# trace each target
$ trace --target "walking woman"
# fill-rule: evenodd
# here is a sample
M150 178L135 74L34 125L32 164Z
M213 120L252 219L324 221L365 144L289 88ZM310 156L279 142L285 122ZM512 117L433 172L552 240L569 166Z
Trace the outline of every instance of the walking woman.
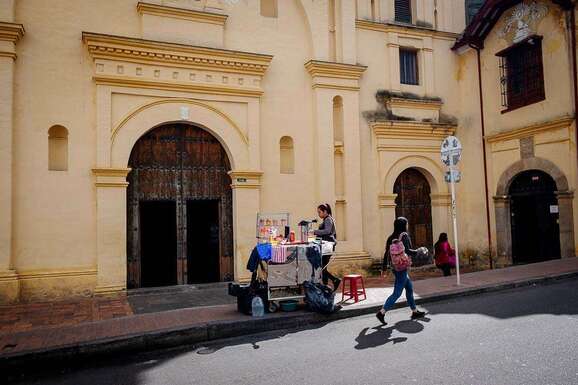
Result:
M314 234L319 237L324 241L334 242L334 249L335 251L336 239L336 232L334 218L333 220L331 206L327 203L318 206L317 210L319 218L323 220L318 229L314 231ZM336 291L341 283L340 279L332 275L328 270L327 266L330 261L330 255L322 255L322 265L326 267L322 270L322 280L324 285L328 285L328 279L332 280L334 291Z
M435 259L435 263L438 268L442 271L444 276L451 276L451 268L455 266L455 252L449 243L447 233L441 233L438 240L434 245Z
M383 307L377 312L376 316L381 323L386 325L385 318L385 313L392 308L401 295L405 288L407 302L412 311L411 319L421 318L425 316L425 312L417 310L413 294L413 284L408 274L408 270L411 263L410 258L416 256L418 251L412 248L410 236L407 232L408 222L406 218L402 217L398 217L394 222L394 230L387 240L386 245L386 253L384 257L389 263L395 276L394 291L387 299Z

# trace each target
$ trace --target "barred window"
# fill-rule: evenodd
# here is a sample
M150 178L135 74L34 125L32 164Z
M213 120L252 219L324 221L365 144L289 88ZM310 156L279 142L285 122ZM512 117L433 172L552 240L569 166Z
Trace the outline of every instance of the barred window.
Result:
M532 36L496 54L500 59L500 79L501 87L502 105L506 108L505 112L535 103L545 99L544 78L543 72L542 51L541 45L542 37L538 36Z
M395 21L398 22L408 23L412 23L411 0L395 0Z
M400 62L400 83L410 85L418 85L419 83L418 69L417 56L417 51L413 49L400 48L399 52Z

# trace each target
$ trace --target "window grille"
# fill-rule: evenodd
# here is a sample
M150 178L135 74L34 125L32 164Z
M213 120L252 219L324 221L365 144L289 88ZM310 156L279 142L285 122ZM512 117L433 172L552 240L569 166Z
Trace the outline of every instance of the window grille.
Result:
M502 106L506 107L506 111L518 108L544 100L545 96L541 42L541 37L533 36L498 53L499 58L501 97Z

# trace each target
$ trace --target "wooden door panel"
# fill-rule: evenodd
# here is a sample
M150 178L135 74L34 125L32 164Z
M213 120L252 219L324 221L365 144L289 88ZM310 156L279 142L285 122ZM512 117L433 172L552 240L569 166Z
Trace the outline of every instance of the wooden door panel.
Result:
M433 249L432 216L430 192L431 192L429 184L427 180L418 170L412 169L407 169L399 175L394 185L394 191L397 195L396 200L396 217L402 216L407 218L409 223L408 230L413 239L414 247L424 246L431 250Z
M141 266L140 255L142 251L139 236L139 219L138 212L139 202L143 200L172 200L176 202L177 260L177 275L179 284L187 283L188 272L187 259L187 218L186 201L191 200L206 199L219 201L221 213L219 220L220 244L221 248L219 260L221 278L232 277L233 270L232 213L232 193L228 173L230 165L227 155L219 141L209 133L195 126L180 124L170 124L153 129L138 140L132 151L129 164L132 170L128 177L129 185L127 189L127 245L128 277L129 287L140 287Z

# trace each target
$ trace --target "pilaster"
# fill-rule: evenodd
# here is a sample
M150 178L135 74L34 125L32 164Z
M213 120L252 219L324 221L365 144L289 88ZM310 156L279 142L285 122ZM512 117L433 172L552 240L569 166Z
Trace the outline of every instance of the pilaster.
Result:
M92 171L96 178L95 182L97 202L96 206L97 214L97 283L94 294L112 294L125 291L127 275L126 244L126 188L128 184L126 178L131 169L128 168L94 168Z
M0 175L2 175L2 181L0 185L0 303L9 303L17 301L19 296L19 287L16 275L13 269L14 263L12 252L12 209L13 205L12 190L13 174L12 176L13 161L14 103L14 81L15 63L17 58L16 49L16 43L24 36L24 27L20 24L0 21Z
M312 77L312 86L314 90L314 105L316 160L316 201L321 202L332 202L336 206L338 236L340 228L345 230L340 234L346 234L346 239L338 242L337 253L356 253L362 256L363 244L362 214L361 199L361 169L359 119L359 80L366 68L365 66L340 63L324 62L311 60L304 65ZM335 139L333 115L334 101L340 98L342 102L343 130L343 141ZM335 154L336 150L341 154L343 161L343 193L337 196L335 182ZM344 219L343 223L339 223L340 217Z
M559 218L560 243L561 249L561 258L575 257L576 253L574 243L574 220L573 215L560 215ZM558 199L559 213L573 213L573 209L574 191L559 191L556 194Z
M236 280L243 282L250 281L250 274L246 268L247 261L255 244L256 236L256 223L257 215L260 210L260 191L261 185L260 180L263 173L259 171L247 170L233 170L229 172L232 180L231 186L233 190L234 236L234 246L235 256L234 275Z

